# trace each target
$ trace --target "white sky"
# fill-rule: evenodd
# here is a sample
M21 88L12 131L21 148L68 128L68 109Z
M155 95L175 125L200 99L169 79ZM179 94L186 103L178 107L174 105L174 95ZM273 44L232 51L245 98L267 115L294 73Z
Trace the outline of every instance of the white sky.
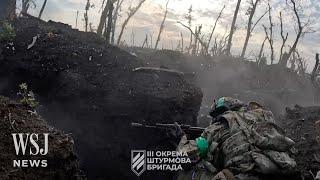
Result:
M184 44L188 44L188 40L190 36L188 31L176 22L181 21L186 24L185 15L192 4L193 8L193 28L198 25L203 25L202 35L208 36L218 14L224 5L226 6L223 16L216 29L214 36L223 36L226 30L229 30L237 0L170 0L168 7L169 11L164 30L159 47L163 47L169 49L173 46L175 49L180 39L180 31L184 36ZM132 41L132 32L134 33L135 45L139 46L142 44L147 33L153 36L153 44L156 39L163 16L164 12L164 6L168 0L146 0L142 7L130 21L124 34L123 38L129 45ZM43 15L43 20L53 20L69 24L75 28L76 20L76 12L79 10L78 29L83 30L84 28L83 16L86 0L49 0ZM286 4L286 0L271 0L272 7L273 19L275 26L275 40L276 59L278 59L278 51L282 42L279 33L279 12L282 11L284 20L284 29L289 32L289 37L287 45L292 45L295 35L295 23L293 17L292 10ZM309 70L313 67L315 53L320 51L320 32L310 34L306 34L297 48L301 51L301 55L307 60ZM238 30L234 36L232 54L239 55L243 45L245 36L245 28L247 24L248 16L245 14L249 5L248 0L242 0L241 8L238 16L237 25ZM296 0L299 5L304 9L298 13L304 16L303 21L310 17L314 31L320 31L320 21L316 21L320 16L320 4L319 0ZM262 42L265 36L262 26L262 24L269 25L267 16L265 16L254 31L249 43L247 53L247 57L252 57L258 54ZM89 11L89 20L96 28L100 18L102 0L90 0L96 6ZM118 26L122 25L128 6L137 4L137 0L124 0L121 17L118 22ZM266 0L261 0L256 12L255 19L265 12L267 7ZM37 6L29 11L31 15L37 15L44 0L35 0ZM270 50L269 45L265 45L265 54L268 56Z

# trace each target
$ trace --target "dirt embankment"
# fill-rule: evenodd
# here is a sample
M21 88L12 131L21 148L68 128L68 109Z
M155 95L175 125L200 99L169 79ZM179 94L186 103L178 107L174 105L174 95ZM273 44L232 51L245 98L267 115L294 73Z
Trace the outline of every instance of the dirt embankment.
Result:
M69 179L80 180L82 176L80 171L77 157L74 151L74 142L71 136L56 130L48 126L46 122L38 115L34 113L31 109L18 103L11 101L7 98L0 96L0 160L0 180L15 180L22 179L35 180L42 179L46 180L63 179ZM41 133L49 133L48 140L48 154L44 156L40 155L33 156L29 154L29 144L27 147L25 156L21 156L21 148L19 155L16 155L16 151L14 145L12 133L35 133L39 134L39 141L37 142L42 149L44 145L44 140ZM16 160L46 160L48 167L19 168L13 166L13 161ZM35 148L31 151L35 152Z
M301 175L304 179L308 179L313 180L317 173L320 169L320 142L316 140L318 134L317 133L320 129L316 129L316 121L320 120L320 106L306 107L302 107L297 105L293 108L287 108L286 113L281 119L280 123L286 131L287 135L291 138L296 142L295 149L296 147L296 159L298 163L298 168L300 172L301 170Z
M154 70L134 70L145 65L142 60L121 49L106 45L104 41L94 33L86 33L71 29L68 25L52 22L45 22L33 19L21 18L13 22L17 36L13 42L14 48L6 48L7 44L1 44L3 51L0 57L0 93L12 97L16 97L17 88L20 83L26 82L34 92L41 105L38 112L52 125L57 128L73 134L82 169L88 174L89 179L129 179L135 177L130 169L130 150L143 148L162 139L163 134L148 130L135 129L129 126L131 122L171 122L176 121L189 124L195 124L202 97L202 91L185 79L183 74ZM27 49L34 37L38 37L32 48Z

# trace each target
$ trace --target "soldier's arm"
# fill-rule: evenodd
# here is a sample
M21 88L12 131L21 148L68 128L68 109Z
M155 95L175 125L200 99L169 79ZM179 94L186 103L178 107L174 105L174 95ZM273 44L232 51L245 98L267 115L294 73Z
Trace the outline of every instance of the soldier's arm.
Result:
M178 145L177 150L177 151L187 153L189 157L192 162L196 162L200 160L200 156L198 154L198 148L195 140L188 140L186 135L183 135Z
M217 122L207 127L202 134L202 137L206 139L208 142L208 149L207 158L206 158L208 161L215 162L219 153L219 149L218 148L219 142L221 142L221 138L224 133L225 133L226 125L222 122Z
M194 161L198 161L201 159L207 159L211 160L213 155L216 151L216 149L218 146L219 139L222 131L225 127L225 124L221 123L216 123L209 126L205 129L201 135L201 136L194 140L188 140L186 135L182 136L177 148L177 151L186 152Z

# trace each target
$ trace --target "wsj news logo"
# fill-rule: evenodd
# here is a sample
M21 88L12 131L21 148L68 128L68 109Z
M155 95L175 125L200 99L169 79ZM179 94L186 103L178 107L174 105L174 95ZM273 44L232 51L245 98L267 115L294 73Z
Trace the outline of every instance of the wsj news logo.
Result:
M39 155L43 156L47 155L48 151L48 139L49 133L38 134L34 133L30 134L31 133L12 133L12 136L16 155L29 156L35 156ZM17 160L13 160L13 167L47 167L48 165L47 160L43 159L39 160L39 159L35 160L27 159L15 159ZM39 146L38 141L39 143L40 139L43 139L44 145L43 144L43 148Z
M146 169L146 151L144 150L132 150L131 153L131 168L134 173L138 176L140 176Z

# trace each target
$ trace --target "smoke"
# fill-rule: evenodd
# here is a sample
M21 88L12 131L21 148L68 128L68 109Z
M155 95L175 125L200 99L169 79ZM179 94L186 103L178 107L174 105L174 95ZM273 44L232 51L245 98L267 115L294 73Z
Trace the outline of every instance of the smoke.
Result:
M255 101L263 105L267 108L273 111L275 115L279 115L284 112L285 108L297 104L306 106L317 105L318 103L317 92L307 75L304 76L298 75L294 72L288 69L279 69L276 65L270 66L258 67L254 62L246 62L235 59L224 59L222 60L218 60L212 68L204 70L203 68L195 69L197 72L196 83L202 90L204 94L202 104L203 109L208 109L213 102L213 100L223 96L231 96L246 102Z
M198 121L207 115L214 100L222 96L231 96L239 99L245 102L254 101L258 102L266 108L272 110L276 117L282 114L286 107L290 107L296 104L307 106L319 105L319 100L318 91L311 82L309 74L299 75L294 71L289 69L283 69L275 65L267 65L258 67L255 62L244 61L236 58L224 57L207 57L182 55L181 53L166 50L154 52L146 52L136 49L138 57L143 59L150 66L163 66L181 71L185 73L190 82L200 87L203 93L202 106L199 113ZM189 77L190 74L195 76Z

